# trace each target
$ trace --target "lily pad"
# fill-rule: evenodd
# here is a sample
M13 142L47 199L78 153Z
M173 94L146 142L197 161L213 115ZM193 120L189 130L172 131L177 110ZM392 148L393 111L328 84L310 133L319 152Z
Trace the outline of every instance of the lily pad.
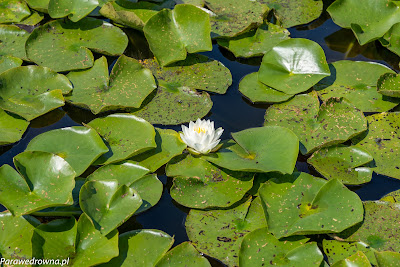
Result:
M373 161L373 157L365 150L357 147L348 147L340 145L338 146L333 146L328 148L324 148L314 153L307 161L310 164L320 173L329 180L336 179L347 185L355 185L369 182L372 177L373 170L368 167L362 167L366 164Z
M150 70L145 68L138 62L134 59L122 55L115 64L109 77L107 59L102 57L95 61L94 66L88 70L74 71L70 72L67 76L74 85L74 89L72 93L66 97L66 100L73 104L81 107L88 108L95 114L105 111L113 110L128 107L138 108L149 94L157 87L153 76Z
M225 142L221 149L217 153L213 153L206 156L207 160L217 165L230 170L240 171L263 172L278 172L291 174L294 169L299 150L299 141L295 134L290 130L282 127L265 127L251 128L236 133L232 133L232 136L235 141L231 141ZM280 152L285 151L285 153Z
M228 68L227 68L220 62L199 54L189 54L185 60L171 64L165 67L160 66L155 59L150 59L142 60L141 62L144 67L149 68L157 79L163 86L180 87L187 87L193 89L207 91L220 94L225 94L228 88L232 83L232 76Z
M12 56L8 56L4 55L5 56L0 56L0 73L4 72L10 69L21 66L23 61L20 59Z
M302 154L309 154L321 148L342 143L355 136L363 132L367 129L367 121L362 112L357 109L345 99L341 98L330 98L320 106L320 102L316 93L312 92L309 94L304 94L298 95L289 101L281 104L275 104L267 109L265 117L265 126L281 126L292 130L298 137L300 141L300 150Z
M170 190L171 197L180 204L187 207L199 209L203 209L219 207L228 207L241 200L246 193L253 185L253 180L254 174L239 172L235 172L224 169L220 169L203 158L195 157L189 155L182 159L170 162L167 166L166 171L167 176L174 177L173 184Z
M211 31L212 37L233 37L243 33L254 28L256 28L263 23L263 18L269 11L267 6L259 3L259 1L226 0L205 0L205 6L211 11L210 18L212 33Z
M400 190L396 190L396 191L391 192L382 197L380 200L385 201L391 202L394 203L400 202Z
M299 38L294 38L283 41L274 47L264 55L259 72L259 81L275 89L283 92L287 94L295 94L306 91L318 82L323 78L330 75L330 72L323 49L316 43L310 40Z
M328 261L331 265L342 260L343 260L360 251L364 253L372 264L377 265L376 259L374 253L374 249L369 247L369 245L362 242L351 242L351 243L340 241L332 240L328 240L324 239L323 242L323 252L327 255Z
M19 24L33 26L37 25L40 22L44 19L44 15L45 14L34 11L31 15L27 17L17 24Z
M258 78L258 72L254 72L245 76L239 83L239 90L242 94L248 98L254 103L274 103L283 102L289 99L294 96L291 94L287 94L280 91L274 89L260 82Z
M22 0L2 0L0 4L0 23L15 23L19 22L31 14L31 13L27 4Z
M175 247L167 253L159 260L155 266L158 267L183 266L200 267L211 267L211 266L207 259L200 254L189 242L185 242Z
M262 266L266 263L270 263L271 265L286 266L299 266L297 267L319 266L323 260L323 256L316 243L315 242L307 243L308 238L301 236L279 240L270 233L268 231L268 227L258 229L246 235L241 244L239 256L239 265L245 267Z
M258 28L245 33L233 38L227 39L218 39L217 41L219 45L227 49L233 53L237 57L249 58L250 57L262 56L271 49L282 41L289 39L289 31L281 26L275 25L271 23L265 23Z
M192 5L183 4L175 6L174 10L164 9L153 16L148 20L143 29L151 50L162 66L164 66L177 61L186 59L187 53L193 53L212 50L212 44L210 36L211 29L209 15L204 11L197 7Z
M190 240L197 250L212 257L216 258L229 266L237 266L239 263L238 255L239 256L240 245L245 235L254 230L267 226L263 212L260 199L258 197L253 201L250 199L234 208L226 210L212 210L206 211L191 209L186 219L186 231Z
M397 75L393 73L386 73L381 76L378 81L377 88L379 93L385 96L394 97L400 98L400 76Z
M321 178L317 178L305 173L297 173L293 178L293 182L274 179L268 181L261 186L259 190L259 194L263 202L268 224L269 230L275 237L279 238L294 235L312 234L333 233L338 233L362 221L363 217L363 211L362 202L356 194L348 189L336 179L331 180L327 182Z
M336 264L330 265L333 267L350 267L354 266L361 267L371 267L371 265L367 257L363 252L359 251L358 252L351 256L347 257L347 258L335 263Z
M134 266L155 266L156 264L172 246L174 242L174 238L159 230L143 229L123 233L119 237L119 253L118 257L114 258L106 264L102 265L103 267L108 266L112 267L117 266L125 267Z
M392 1L386 1L366 0L361 3L357 0L338 0L329 6L327 10L335 23L343 28L349 28L353 31L359 42L362 45L382 37L393 25L400 21L400 9L398 8L398 4Z
M83 1L79 0L50 0L48 6L48 11L49 15L53 18L62 18L67 16L71 21L76 22L82 19L92 12L99 4L98 0Z
M94 60L91 50L98 53L113 56L121 55L127 47L128 39L124 32L120 29L106 22L92 18L87 17L77 22L58 20L49 22L35 29L31 34L26 42L26 51L29 59L41 66L49 67L55 71L59 72L78 69L85 69L93 66Z
M48 13L48 9L49 1L51 0L25 0L27 4L28 4L31 9L39 11L39 12Z
M375 255L379 266L395 267L399 263L400 259L400 253L393 252L389 251L385 251L381 252L375 252Z
M381 44L394 53L398 55L400 55L400 23L396 23L391 28L380 40Z
M65 159L71 166L79 176L101 155L109 151L98 134L94 130L81 126L74 126L60 129L51 130L41 134L32 139L28 145L25 151L43 151L53 153Z
M110 180L106 181L88 181L83 185L79 195L81 209L90 217L96 229L100 231L104 235L106 235L119 226L132 216L135 212L142 204L142 200L135 190L125 185L119 186L118 181L116 180Z
M178 155L182 154L183 150L187 147L185 143L182 142L178 133L172 130L168 129L163 129L155 128L156 135L155 140L157 147L142 153L130 158L130 160L138 162L141 165L147 168L151 171L154 172L162 166L170 161L174 157Z
M377 82L381 75L388 73L394 73L392 70L383 65L372 62L363 62L342 60L330 64L331 76L328 77L322 80L314 87L320 97L324 101L332 97L343 97L349 100L351 103L364 112L381 112L390 110L400 103L399 99L384 96L377 91Z
M13 56L24 60L28 60L25 50L25 44L30 34L30 33L14 25L0 25L0 55L4 55Z
M73 204L72 193L74 186L75 173L71 166L66 161L60 157L51 153L34 151L36 152L23 152L14 157L14 164L17 168L18 172L8 165L3 165L0 169L0 188L3 188L0 198L0 203L6 207L14 216L18 216L36 211L44 208L56 206L65 206Z
M10 114L5 111L1 109L0 110L0 146L3 145L14 143L18 141L19 141L29 125L29 122L25 120L14 115Z
M385 113L375 114L367 117L368 123L369 124L368 131L364 134L357 137L352 140L352 143L361 148L367 151L373 156L375 165L373 169L376 173L399 179L400 179L400 132L398 127L400 120L400 112L394 112L392 113Z
M155 138L155 131L153 126L145 120L130 114L118 113L120 114L113 114L102 118L98 118L88 123L88 126L94 129L106 142L109 148L109 151L101 156L94 164L107 164L120 161L141 153L156 147Z

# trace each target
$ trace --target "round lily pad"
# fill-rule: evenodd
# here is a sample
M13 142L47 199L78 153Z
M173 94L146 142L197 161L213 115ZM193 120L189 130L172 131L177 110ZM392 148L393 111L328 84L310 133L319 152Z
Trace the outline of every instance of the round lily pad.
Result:
M10 114L5 111L1 109L0 110L0 145L4 145L14 143L18 141L19 141L29 125L29 122L12 114Z
M121 55L127 47L128 39L124 32L120 29L106 22L92 18L87 17L77 22L58 20L49 22L35 29L26 41L26 51L29 59L41 66L48 67L58 72L79 69L85 69L93 66L94 60L91 50L98 53L113 56Z
M342 143L355 136L363 132L367 129L367 121L362 112L357 109L345 99L341 98L330 98L320 106L320 103L316 92L298 95L289 101L281 104L275 104L267 109L265 117L265 126L281 126L292 130L298 137L300 141L300 150L302 154L309 154L321 148Z
M336 178L327 182L321 178L317 178L305 173L296 173L293 182L276 179L269 180L260 187L259 194L262 200L268 224L269 230L275 237L279 238L294 235L332 233L338 233L362 221L363 217L363 208L361 200L356 194L345 187Z
M397 75L393 73L386 73L381 76L378 81L377 88L379 93L385 96L394 97L400 98L400 76Z
M362 167L366 164L373 161L373 157L365 150L357 147L349 147L338 145L340 146L334 146L327 148L323 148L312 155L307 161L310 164L320 173L329 180L336 178L344 184L349 185L355 185L369 182L372 177L373 170L368 167Z
M29 32L14 25L0 25L0 55L7 55L16 57L21 59L28 60L25 50L25 43L28 38L30 34Z
M108 149L98 134L94 130L81 126L74 126L65 128L52 130L41 134L32 139L28 145L25 151L44 151L53 153L65 159L72 167L79 176L101 155L109 151Z
M211 266L207 259L200 254L189 242L184 242L174 248L168 252L157 262L156 267L184 266L201 267L211 267Z
M92 12L100 3L96 0L85 1L77 0L50 0L48 6L48 11L49 15L53 18L60 18L68 16L71 21L76 22L82 19Z
M73 204L72 192L75 182L75 172L69 164L62 158L52 153L35 151L33 152L23 152L14 157L14 164L17 168L18 172L8 165L3 165L0 169L0 188L7 188L7 190L3 190L0 196L0 203L13 213L14 217L30 213L44 208L56 206L64 206Z
M327 255L328 261L332 266L335 263L345 259L353 255L359 251L364 253L372 264L377 265L376 259L374 253L374 249L368 246L370 245L361 242L346 242L333 240L329 240L323 239L323 252Z
M17 23L19 22L31 14L31 13L27 4L22 0L2 0L0 3L0 23Z
M330 75L330 72L323 49L316 43L310 40L299 38L294 38L283 41L274 47L264 55L260 68L258 77L261 82L275 89L283 92L287 94L295 94L306 91L323 78Z
M23 61L20 59L12 56L8 56L4 55L5 56L0 56L0 73L1 73L10 69L21 66Z
M381 75L394 72L385 66L377 63L352 61L343 60L335 62L330 65L332 75L322 80L314 87L321 99L325 101L332 97L343 97L349 100L351 103L364 112L381 112L390 110L400 103L399 99L388 97L377 92L377 82Z
M145 68L138 62L134 59L127 57L123 55L118 59L113 68L109 78L107 59L102 57L95 61L94 66L88 70L74 71L70 72L67 76L75 87L72 93L66 97L67 101L73 104L81 107L88 108L95 114L105 111L118 109L126 107L131 107L138 108L149 94L157 87L153 76L150 70Z

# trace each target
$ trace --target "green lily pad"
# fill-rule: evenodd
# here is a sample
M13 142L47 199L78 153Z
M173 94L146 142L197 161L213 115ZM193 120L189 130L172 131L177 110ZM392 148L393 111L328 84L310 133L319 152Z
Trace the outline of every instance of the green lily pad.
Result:
M29 122L14 115L10 114L5 111L1 109L0 110L0 145L4 145L14 143L18 141L19 141L29 125Z
M400 260L400 253L393 252L389 251L385 251L381 252L375 252L375 254L378 264L378 266L389 267L393 267L397 266Z
M288 129L281 127L265 127L251 128L236 133L232 133L232 136L235 141L231 141L225 142L221 149L217 153L213 153L206 156L207 160L217 165L230 170L240 171L263 172L271 172L275 171L283 173L293 173L299 150L299 141L295 134ZM285 153L280 152L285 151Z
M227 39L218 39L217 41L219 45L227 49L233 53L237 57L249 58L250 57L262 56L271 49L282 41L289 39L289 31L281 26L275 25L271 23L265 23L258 28L245 33L233 38Z
M191 209L185 223L186 229L189 239L196 248L201 252L217 259L229 266L236 266L240 263L238 258L241 242L246 234L254 230L267 226L262 208L260 199L257 198L253 201L250 199L234 208L226 210L212 210L206 211Z
M65 206L73 204L72 193L74 186L75 173L71 166L66 161L60 157L51 153L34 151L35 152L23 152L14 157L14 164L17 168L18 172L8 165L3 165L0 169L0 188L3 188L0 198L0 203L10 210L14 216L18 216L36 211L44 208L56 206Z
M4 72L10 69L21 66L23 61L21 59L11 56L3 55L5 56L0 56L0 73Z
M31 14L31 13L27 4L22 0L2 0L0 4L0 23L15 23L19 22Z
M283 27L287 28L299 25L308 23L318 18L321 14L323 10L323 1L319 0L300 0L295 1L287 0L262 0L260 1L266 4L272 9L274 9L274 13L277 19L281 22Z
M107 164L120 161L141 153L156 147L155 138L155 131L153 126L146 121L133 115L120 113L121 114L113 114L102 118L98 118L88 123L88 126L94 129L106 142L109 148L109 151L101 156L94 164Z
M15 113L28 120L31 120L52 110L64 105L64 101L63 94L66 94L72 90L72 86L68 79L63 75L57 73L47 68L32 65L28 66L16 67L0 74L0 108Z
M298 95L289 101L281 104L275 104L267 109L265 117L265 126L281 126L292 130L298 137L300 141L300 150L302 154L309 154L321 148L342 143L355 136L363 132L367 129L367 121L362 112L357 109L345 99L341 98L330 98L320 106L320 102L316 93L312 92L309 94L304 94Z
M187 53L193 53L212 50L212 44L210 36L211 29L209 15L204 11L197 7L192 5L183 4L175 6L174 10L164 9L153 16L148 20L143 29L151 50L162 66L182 60L186 59Z
M330 64L331 74L332 75L322 80L314 87L320 97L324 101L332 97L343 97L349 100L351 103L364 112L381 112L390 110L400 103L399 99L384 96L377 91L377 82L381 75L394 72L385 66L371 62L361 62L343 60Z
M183 266L200 267L211 267L211 266L207 259L200 254L189 242L185 242L175 247L167 253L159 260L155 266L158 267Z
M279 238L294 235L332 233L338 233L362 221L363 217L363 211L362 202L356 194L348 189L336 179L328 181L314 177L306 173L297 173L293 178L294 182L274 179L268 181L261 186L259 190L259 194L263 202L268 224L269 230L275 237Z
M381 76L378 81L377 88L379 93L385 96L394 97L400 98L400 76L397 75L393 73L386 73Z
M329 6L327 10L335 23L343 28L349 28L353 31L359 42L362 45L382 37L395 23L400 22L400 10L395 2L391 1L384 1L366 0L361 3L357 0L338 0Z
M287 94L280 91L274 89L260 82L258 78L258 72L254 72L245 76L239 83L239 91L254 103L272 103L283 102L289 99L294 96L291 94Z
M338 146L333 146L328 148L324 148L314 153L307 161L310 164L320 173L329 180L336 179L347 185L355 185L369 182L372 177L373 170L368 167L364 167L362 166L372 161L373 157L365 150L357 147L348 147L340 145Z
M131 113L144 119L153 124L172 125L180 124L191 121L195 121L197 118L201 118L207 115L211 109L213 104L208 93L204 92L198 92L185 86L181 87L167 84L159 86L154 95L153 95L143 103L141 108L130 110Z
M382 197L380 200L385 201L391 202L394 203L400 202L400 190L396 190L396 191L391 192Z
M48 6L48 11L49 15L53 18L62 18L67 16L71 21L76 22L82 19L92 12L100 3L96 0L85 1L77 0L50 0Z
M367 117L368 123L369 124L368 131L364 134L357 137L352 140L352 143L359 147L368 151L373 156L375 165L373 169L376 173L399 179L400 179L400 132L398 128L400 120L400 112L394 112L392 113L385 113L375 114Z
M108 151L108 149L98 134L94 130L81 126L75 126L48 131L37 136L31 140L26 149L26 151L43 151L53 153L63 158L68 162L78 175L81 175L95 160Z
M25 50L25 44L30 34L30 33L14 25L0 25L0 55L7 55L16 57L21 59L28 60Z
M287 94L295 94L306 91L323 78L330 75L330 72L323 49L316 43L310 40L299 38L294 38L283 41L274 47L264 55L259 72L259 81L275 89L283 92Z
M27 4L28 4L31 9L39 11L39 12L48 13L48 9L49 1L51 0L25 0Z
M349 241L360 241L379 251L387 251L400 252L400 245L398 241L398 238L400 234L400 230L398 224L400 217L400 204L383 201L366 201L364 204L364 211L365 209L364 219L361 223L347 230L340 234L341 237L345 237Z
M155 128L156 135L155 140L157 147L153 149L147 151L130 158L130 160L137 162L141 165L147 168L151 171L154 172L162 166L167 163L173 158L178 155L182 154L183 150L188 146L182 142L178 133L172 130L168 129L163 129Z
M31 15L27 17L17 24L19 24L32 26L36 25L44 19L44 15L45 14L34 11Z
M323 242L323 252L327 255L328 261L331 265L335 263L345 259L353 255L359 251L363 252L367 257L372 264L377 265L376 259L374 253L374 249L371 248L366 244L362 242L351 242L351 243L340 241L332 240L328 240L324 239Z
M400 55L400 23L396 23L390 29L380 40L381 44L394 53L398 55Z
M205 6L213 12L210 15L210 19L212 32L211 33L212 37L234 37L254 28L256 28L263 23L263 16L269 12L268 6L259 3L259 1L226 0L205 0Z
M119 256L113 259L106 264L102 265L102 267L108 266L112 267L117 266L125 267L132 266L155 266L156 264L164 255L174 243L174 238L159 230L143 229L125 232L119 236Z
M0 251L1 257L12 260L13 259L31 259L32 255L32 245L31 240L34 233L35 227L41 223L35 218L28 215L22 216L13 216L9 211L5 211L0 213L0 223L3 227L0 227Z
M307 243L308 238L301 236L280 240L278 239L268 232L268 227L258 229L246 235L241 244L239 255L239 265L244 267L263 266L263 264L268 263L272 265L285 266L296 266L300 267L319 266L323 260L323 256L316 243L315 242Z
M241 200L246 193L253 185L253 180L254 174L241 172L235 172L224 169L221 169L210 163L206 159L195 157L189 155L179 161L173 161L168 164L166 170L167 176L174 177L173 184L170 190L171 197L180 204L187 207L199 209L204 209L216 207L228 207Z
M371 267L371 265L367 257L363 252L359 251L358 252L351 256L347 257L347 258L335 263L336 264L330 265L333 267L351 267L355 266L360 267Z
M100 231L104 235L109 233L130 218L142 204L142 199L135 190L125 185L119 186L117 180L109 180L107 181L87 181L82 187L79 198L81 208L91 219L96 229Z
M187 87L193 89L207 91L220 94L225 94L228 88L232 83L232 76L228 68L227 68L220 62L198 54L189 54L185 60L171 64L165 67L160 66L155 59L148 59L140 61L144 67L149 68L157 79L159 83L164 86L179 87Z
M109 77L107 60L104 56L96 60L93 67L87 70L75 71L70 72L67 76L75 87L72 93L66 97L66 100L73 104L81 107L88 108L95 114L105 111L113 110L128 107L138 108L149 94L158 87L150 70L145 68L138 62L134 59L121 55L115 64Z
M41 66L49 67L55 71L59 72L78 69L85 69L93 66L94 60L91 50L98 53L113 56L121 55L127 47L128 39L124 32L120 29L106 22L92 18L87 17L77 22L58 20L49 22L35 29L26 41L26 52L30 60Z

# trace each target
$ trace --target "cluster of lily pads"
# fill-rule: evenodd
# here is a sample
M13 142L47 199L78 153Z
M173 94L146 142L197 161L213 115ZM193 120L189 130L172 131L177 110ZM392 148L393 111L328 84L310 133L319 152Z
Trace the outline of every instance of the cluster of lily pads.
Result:
M32 139L24 151L13 158L14 166L0 166L0 202L7 210L0 214L0 255L8 259L29 259L34 258L69 259L72 266L211 266L203 254L217 259L228 266L260 266L269 265L296 266L395 266L400 259L399 230L400 214L399 191L392 192L378 201L363 201L346 187L370 182L373 172L400 180L400 113L395 111L400 101L400 79L396 72L380 64L370 62L338 61L328 65L323 49L315 42L300 38L290 38L287 28L307 23L319 17L323 9L323 2L314 0L159 0L145 1L123 0L112 1L102 0L3 0L0 4L0 145L10 145L20 140L32 121L67 104L91 111L95 119L81 125L47 131ZM259 70L244 77L239 84L239 91L252 102L271 104L266 111L264 126L232 133L232 139L224 140L216 152L191 153L176 130L157 128L152 125L176 125L207 116L213 105L209 94L224 94L232 83L232 74L221 62L196 53L213 50L213 42L240 58L263 57ZM377 40L398 54L398 5L396 1L372 0L336 0L327 10L336 24L351 29L361 44ZM190 209L185 225L189 240L172 249L174 238L157 229L141 229L119 234L117 228L130 218L146 211L157 204L163 192L163 185L154 172L163 167L173 183L169 193L176 202ZM142 33L153 56L133 58L123 54L133 42L125 32L130 28ZM295 166L300 152L323 178L296 171Z

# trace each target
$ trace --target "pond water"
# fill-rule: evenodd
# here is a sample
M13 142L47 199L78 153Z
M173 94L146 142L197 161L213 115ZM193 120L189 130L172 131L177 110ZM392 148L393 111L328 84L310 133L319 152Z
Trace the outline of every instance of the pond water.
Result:
M203 54L220 61L232 72L233 82L226 95L211 95L214 106L206 118L214 121L217 127L225 128L222 139L229 139L231 133L254 127L262 126L267 105L261 105L253 104L242 96L238 89L239 82L246 75L258 70L261 59L243 60L238 60L229 52L214 44L213 50ZM307 25L289 29L292 38L305 38L315 41L324 49L328 63L346 59L361 61L372 61L381 63L393 69L398 70L399 57L389 52L377 43L371 43L363 47L359 46L353 34L350 30L343 29L333 23L325 11L319 19ZM159 179L164 183L164 192L159 203L148 211L138 216L132 218L118 228L120 233L136 229L159 229L175 237L175 246L188 240L184 225L186 216L189 209L178 204L171 198L168 192L172 184L172 179L165 177L163 168L158 171ZM44 132L54 129L78 125L82 122L89 122L94 117L89 112L70 106L66 106L61 109L53 111L33 121L30 128L25 134L20 142L14 145L0 147L0 166L4 164L12 164L12 158L24 150L32 138ZM400 180L393 179L380 175L374 174L371 183L351 188L359 195L362 200L377 200L385 194L400 188ZM298 170L319 176L317 172L309 168L306 162L307 158L300 157L296 166ZM181 126L166 127L155 125L162 128L171 128L179 132ZM211 261L216 266L220 265L215 261ZM89 175L90 171L84 175Z

